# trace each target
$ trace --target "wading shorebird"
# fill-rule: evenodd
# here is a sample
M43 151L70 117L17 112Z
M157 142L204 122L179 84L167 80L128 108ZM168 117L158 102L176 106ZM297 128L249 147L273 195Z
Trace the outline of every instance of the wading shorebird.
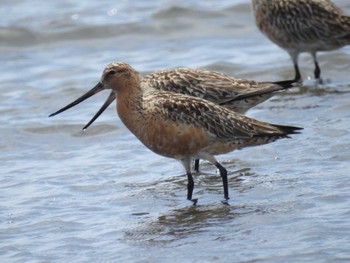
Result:
M105 89L112 89L109 98L116 98L118 115L127 128L147 147L154 152L163 156L177 159L185 168L188 180L187 191L187 199L196 202L192 197L194 186L191 168L191 163L194 158L207 160L218 168L222 177L225 201L229 199L227 176L227 170L216 160L215 155L224 154L240 148L265 144L281 138L288 138L290 134L299 133L300 127L285 126L266 123L247 117L206 100L190 96L142 87L139 73L126 63L120 62L115 62L108 65L104 70L101 78L97 85L78 99L52 114L48 117L56 115L74 106Z
M288 80L276 82L261 82L234 78L218 72L199 69L183 68L178 68L154 72L142 78L141 79L141 86L146 89L150 88L158 90L167 91L205 99L239 113L243 114L252 107L265 101L270 98L278 92L285 89L293 87L295 80ZM116 98L112 95L106 101L95 115L83 129L87 129ZM199 160L195 160L195 170L199 172Z
M295 80L300 82L301 76L298 64L298 57L300 53L307 52L311 54L313 58L315 66L314 75L316 79L320 79L321 71L317 59L317 51L328 51L337 49L350 44L350 17L328 0L252 0L254 13L257 26L263 34L280 47L288 52L294 64L295 74Z

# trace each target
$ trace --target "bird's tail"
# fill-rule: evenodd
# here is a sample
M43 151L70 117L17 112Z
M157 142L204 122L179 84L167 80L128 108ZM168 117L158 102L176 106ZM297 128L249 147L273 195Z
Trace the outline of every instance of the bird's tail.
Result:
M300 131L304 128L292 126L281 125L277 125L273 124L273 126L279 129L280 131L286 135L293 134L299 134L301 133Z
M292 80L286 80L282 81L272 82L273 83L282 87L284 88L282 89L286 89L291 88L297 85L298 81L297 83L294 79Z

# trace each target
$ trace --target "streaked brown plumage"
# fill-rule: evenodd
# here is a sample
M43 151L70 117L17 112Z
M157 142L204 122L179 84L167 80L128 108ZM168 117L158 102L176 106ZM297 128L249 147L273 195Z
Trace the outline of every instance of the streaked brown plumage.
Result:
M316 79L320 79L321 71L315 54L319 51L328 51L337 49L350 44L350 17L328 0L252 0L254 14L258 28L273 42L288 52L294 64L295 72L295 81L301 80L301 76L298 64L298 57L301 52L308 52L313 56L315 67L314 75Z
M160 90L173 92L205 99L239 113L244 113L249 109L273 96L278 91L292 87L293 81L267 82L260 82L251 80L239 79L222 74L218 72L199 69L185 68L179 68L154 72L146 76L142 80L142 85Z
M194 185L191 170L191 161L195 158L205 159L215 165L220 171L224 187L224 197L228 200L227 170L215 159L214 155L222 154L248 146L254 146L268 143L295 133L300 129L296 127L276 125L258 121L227 109L206 100L175 93L142 87L139 74L128 64L121 62L115 62L107 66L103 72L100 82L91 90L76 100L60 110L49 116L54 116L76 105L84 100L105 89L112 89L110 97L117 98L117 111L119 116L128 129L148 148L158 154L179 160L185 168L188 179L188 189L187 198L191 200Z

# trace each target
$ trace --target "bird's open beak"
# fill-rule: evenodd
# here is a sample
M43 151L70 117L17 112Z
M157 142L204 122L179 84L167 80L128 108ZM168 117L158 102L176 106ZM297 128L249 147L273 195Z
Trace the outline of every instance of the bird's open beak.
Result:
M99 82L97 85L85 94L80 97L71 103L66 106L55 112L48 116L50 117L54 116L71 108L83 101L87 99L101 91L105 89L103 85ZM100 115L102 113L101 111ZM99 116L98 114L97 118Z
M88 124L83 127L83 130L85 130L100 116L105 110L114 100L116 98L114 93L112 90L109 96L105 102L99 110L89 122Z

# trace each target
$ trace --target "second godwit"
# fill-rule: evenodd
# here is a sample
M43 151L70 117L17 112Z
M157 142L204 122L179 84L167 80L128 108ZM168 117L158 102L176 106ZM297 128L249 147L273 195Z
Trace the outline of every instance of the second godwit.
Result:
M231 77L218 72L191 68L179 68L153 72L142 78L141 79L141 86L147 89L149 88L159 90L172 92L200 98L207 100L239 113L243 114L251 108L261 103L275 95L279 91L293 87L295 80L289 80L274 82L261 82ZM83 129L87 129L114 100L114 97L109 97L101 108Z
M350 44L350 17L345 14L329 0L252 0L254 13L257 26L270 40L288 52L294 64L295 72L295 80L300 82L301 76L298 64L298 57L300 53L307 52L311 54L313 58L315 66L314 75L316 79L320 79L321 73L316 54L319 51L328 51L337 49Z
M275 82L260 82L251 80L239 79L222 74L218 72L199 69L187 68L178 68L176 69L170 69L154 72L142 78L141 79L141 86L146 89L154 89L187 95L204 99L225 107L236 112L244 114L250 108L270 98L279 91L292 87L295 82L290 80ZM99 116L115 99L113 93L106 101L95 115L83 129L87 129ZM195 170L199 172L199 160L195 160Z
M191 163L194 158L204 159L215 165L219 170L222 178L224 191L224 199L229 200L227 176L227 170L216 160L215 155L224 154L240 148L265 144L298 132L302 128L270 124L249 118L206 100L179 94L142 87L139 73L126 63L120 62L110 63L104 70L101 79L95 87L79 98L51 115L50 117L60 113L76 105L104 89L112 89L110 97L116 98L118 115L129 130L147 147L154 152L163 156L177 159L185 168L188 180L187 193L187 199L196 202L192 197L194 186L191 168Z

